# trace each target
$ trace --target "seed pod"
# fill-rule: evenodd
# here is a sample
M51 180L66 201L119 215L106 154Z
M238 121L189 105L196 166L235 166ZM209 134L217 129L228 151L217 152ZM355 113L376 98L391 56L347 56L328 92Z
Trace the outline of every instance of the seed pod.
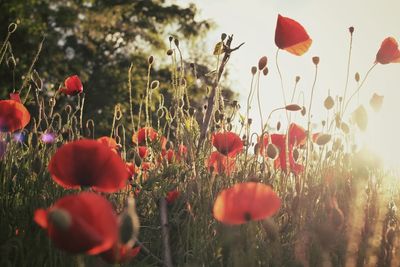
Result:
M273 144L271 144L271 143L267 145L267 153L266 153L268 157L274 160L277 158L279 151L277 147Z
M328 110L332 109L334 105L334 100L330 95L325 99L324 103L324 107Z
M255 75L257 71L257 67L255 66L254 65L251 69L252 76L253 75Z
M316 140L316 143L321 146L322 146L328 143L331 139L331 135L329 134L319 134Z
M167 51L167 55L170 56L173 54L173 50L172 49L168 49Z
M267 75L269 71L267 67L266 66L263 70L263 75L266 76L267 76Z
M260 58L258 64L258 69L261 71L262 70L266 67L267 63L267 61L268 61L266 56L264 56Z
M142 163L142 159L141 158L135 150L133 158L134 162L137 167L140 167Z
M289 111L297 111L302 110L302 107L296 104L290 104L286 106L285 105L285 109Z
M281 127L281 123L279 120L277 123L276 129L277 127L277 131L279 131Z
M173 37L171 36L169 36L169 42L172 42L173 41Z
M318 65L320 60L321 59L317 56L315 56L312 58L312 62L316 65Z
M354 30L354 27L352 26L348 28L350 29L349 30L350 34L353 34Z

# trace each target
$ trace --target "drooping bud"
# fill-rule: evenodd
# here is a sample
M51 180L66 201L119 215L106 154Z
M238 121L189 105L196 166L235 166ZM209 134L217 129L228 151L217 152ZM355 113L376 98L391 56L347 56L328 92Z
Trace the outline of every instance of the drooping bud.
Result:
M355 74L355 81L358 82L360 81L360 75L357 71Z
M263 75L266 76L267 76L268 72L269 72L268 67L265 67L263 70Z
M286 110L291 111L297 111L302 110L302 107L296 104L288 104L290 105L286 105L285 108Z
M267 63L267 58L268 57L264 56L260 58L258 64L258 68L260 71L264 69L266 67Z

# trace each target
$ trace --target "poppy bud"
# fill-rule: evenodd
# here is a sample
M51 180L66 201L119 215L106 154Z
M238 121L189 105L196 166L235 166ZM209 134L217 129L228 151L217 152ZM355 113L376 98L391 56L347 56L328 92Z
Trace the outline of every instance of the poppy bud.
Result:
M266 76L267 75L269 71L267 67L266 66L263 70L263 75Z
M71 226L71 222L72 222L70 214L65 210L61 209L56 209L48 213L48 220L51 221L58 230L62 230L66 231Z
M340 125L340 127L345 134L348 134L350 131L350 129L348 125L344 122L343 121Z
M148 64L151 65L152 65L154 61L154 57L153 56L149 56L148 60Z
M275 160L279 152L277 147L273 144L268 144L267 149L267 153L266 153L268 157L274 160Z
M303 106L301 111L301 115L304 116L306 115L306 108L307 107Z
M350 29L349 30L350 34L353 34L354 30L354 27L352 26L348 28Z
M319 134L316 140L316 143L321 146L322 146L328 143L331 139L331 135L329 134Z
M15 32L15 31L17 28L17 24L15 23L11 23L8 27L8 32L11 33Z
M16 62L14 57L10 57L6 60L8 61L6 62L8 66L11 70L14 70L16 66Z
M140 156L135 152L134 155L134 162L137 167L140 167L142 163L142 160Z
M324 103L324 107L328 110L332 109L334 105L334 101L332 97L330 95L325 99Z
M173 37L171 36L169 36L169 42L172 42L173 41Z
M289 111L298 111L302 109L303 108L296 104L290 104L286 106L285 105L285 109Z
M222 33L221 36L221 40L224 41L226 39L227 35L226 33Z
M258 68L260 71L264 69L266 67L267 63L267 58L268 57L264 56L260 58L258 64Z
M170 50L167 50L167 55L170 56L173 54L173 50L172 49L168 49Z
M252 76L253 75L255 75L257 71L257 67L253 66L251 69Z
M360 78L360 75L357 71L355 74L355 81L358 82L359 82Z
M317 56L314 56L312 59L313 63L316 65L318 65L320 60L321 59Z
M152 90L158 89L159 85L160 84L158 80L154 80L156 81L152 81L150 87L151 91Z
M277 123L276 129L277 127L277 131L279 131L281 127L281 123L279 120Z
M179 40L175 38L174 41L175 46L178 47L179 47Z
M300 80L300 76L296 76L295 78L295 82L298 83Z

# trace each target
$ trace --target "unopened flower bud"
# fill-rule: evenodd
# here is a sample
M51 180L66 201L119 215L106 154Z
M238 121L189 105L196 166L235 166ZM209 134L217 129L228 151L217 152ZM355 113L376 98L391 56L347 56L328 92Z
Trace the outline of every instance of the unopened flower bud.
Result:
M266 76L267 75L269 70L268 69L266 66L263 70L263 75Z
M257 67L253 66L251 69L252 76L253 75L255 75L257 71Z
M267 63L267 58L268 57L264 56L260 58L258 64L258 68L260 71L264 69L266 67Z
M354 27L352 26L348 28L350 29L349 30L350 34L353 34L354 30Z
M313 63L316 65L318 65L320 60L321 59L317 56L314 56L312 59Z

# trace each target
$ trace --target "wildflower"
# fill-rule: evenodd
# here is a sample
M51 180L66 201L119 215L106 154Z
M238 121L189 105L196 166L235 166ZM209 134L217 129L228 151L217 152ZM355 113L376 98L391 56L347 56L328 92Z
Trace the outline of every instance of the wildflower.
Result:
M303 26L296 21L290 18L284 17L279 14L278 16L275 34L275 43L279 49L285 50L292 54L299 56L303 55L308 50L311 45L312 41Z
M233 157L234 157L243 150L243 143L240 137L236 134L232 132L226 132L220 133L222 132L219 133L214 133L212 137L212 142L213 146L217 149L218 152L226 156Z
M103 144L109 148L116 153L118 153L119 147L115 139L107 136L105 136L98 138L97 141Z
M173 189L175 190L172 190L167 193L166 200L168 204L172 204L180 195L180 193L177 189Z
M77 195L72 195L66 196L58 200L54 205L47 209L37 209L34 214L34 220L38 225L47 230L48 235L57 247L71 253L85 253L91 255L99 254L111 248L116 242L118 238L118 231L117 218L110 203L103 197L94 193L84 192Z
M83 92L83 87L82 83L80 79L77 75L73 75L66 78L66 79L64 82L64 87L60 88L60 91L65 94L68 95L73 96L79 94Z
M124 163L121 158L107 147L97 141L83 139L62 145L51 158L48 168L53 180L60 185L66 188L93 187L95 190L103 192L114 192L125 186L129 176Z
M0 132L13 132L22 129L29 123L30 119L30 114L24 105L14 100L0 100Z
M270 186L261 183L253 182L247 182L243 183L239 183L230 188L226 189L219 193L213 207L213 214L215 219L225 224L234 225L238 225L246 223L250 221L256 221L264 219L273 215L279 210L281 202L279 198Z
M145 146L139 146L138 149L138 153L140 157L141 158L143 159L147 157L149 153L149 149Z
M51 144L55 142L56 136L54 133L43 133L40 138L43 143L47 144Z
M230 175L235 169L235 163L234 159L229 157L222 154L217 151L213 151L206 162L206 164L209 170L210 171L214 173L219 174L226 173L224 174Z
M156 130L155 130L151 127L142 127L144 128L140 128L132 137L132 140L134 144L139 145L143 145L146 143L146 139L147 137L147 141L153 142L154 141L158 138L158 134Z
M385 64L394 63L400 63L400 50L399 50L397 41L392 37L388 37L383 41L379 50L377 53L375 63Z

